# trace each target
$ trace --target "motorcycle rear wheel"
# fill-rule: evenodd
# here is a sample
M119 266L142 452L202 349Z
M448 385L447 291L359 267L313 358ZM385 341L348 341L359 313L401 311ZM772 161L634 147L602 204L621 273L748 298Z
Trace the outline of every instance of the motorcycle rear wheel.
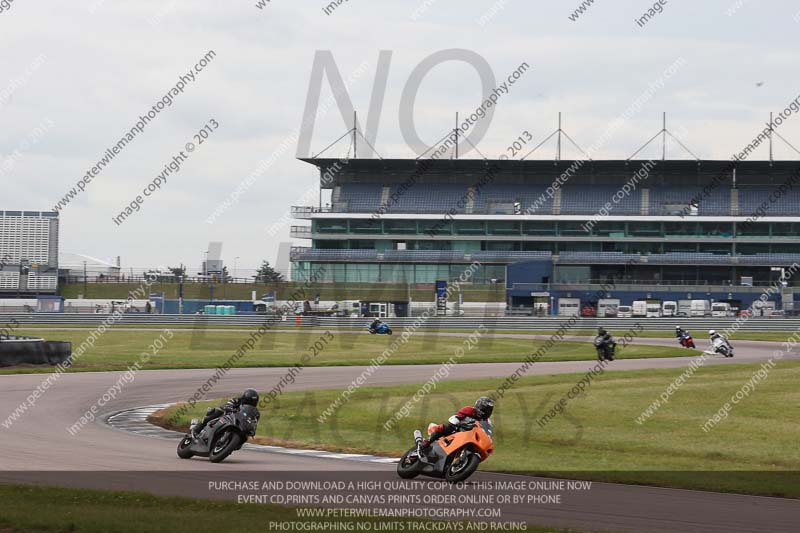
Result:
M177 454L179 458L185 459L189 459L195 455L189 448L192 442L191 437L185 436L179 443L177 449Z
M217 463L221 462L229 456L234 451L240 447L242 436L231 428L218 435L212 444L211 450L209 456L210 462Z
M467 459L458 462L454 461L447 465L445 472L445 480L451 483L455 483L463 481L470 477L477 469L480 463L480 457L474 453L469 453Z
M402 456L397 465L397 472L398 476L404 479L412 479L418 476L422 467L422 463L416 455L417 448L415 447L408 451ZM408 457L413 454L416 457ZM412 462L408 460L413 459Z

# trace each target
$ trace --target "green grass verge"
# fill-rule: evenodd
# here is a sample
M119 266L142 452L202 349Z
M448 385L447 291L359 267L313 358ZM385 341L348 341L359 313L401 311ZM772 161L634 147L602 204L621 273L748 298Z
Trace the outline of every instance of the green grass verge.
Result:
M797 332L788 329L784 331L739 331L731 335L730 339L783 342ZM19 327L32 335L41 334L45 331L54 331L74 329L79 330L93 330L97 325L61 324L52 327L39 324L27 324L23 323ZM199 323L198 325L182 324L168 326L174 330L205 330L209 331L224 330L257 330L258 326L249 326ZM490 331L496 335L512 335L527 334L549 336L555 334L557 330L509 329L494 329ZM674 333L671 329L664 331L646 331L639 333L639 337L650 338L662 338L675 339ZM417 332L467 333L471 332L473 328L419 328ZM154 325L115 324L114 330L129 329L147 329L158 330L160 326ZM592 336L596 334L596 329L570 330L569 335ZM703 342L707 341L707 330L695 330L696 336L696 341ZM364 318L364 328L343 328L342 331L354 331L363 332L369 319ZM611 334L619 334L618 330L612 330ZM318 326L311 329L319 329ZM403 329L397 328L398 332Z
M309 366L333 366L366 365L394 343L400 345L387 360L387 364L438 364L454 355L456 348L463 347L465 339L472 331L465 331L463 337L448 337L419 334L413 334L404 345L399 336L341 333L331 330L332 337L308 363ZM212 332L174 329L171 338L143 368L152 369L177 368L212 368L223 365L250 337L249 332ZM86 353L75 359L72 371L95 371L124 369L140 359L143 351L152 352L149 347L157 337L165 335L158 331L134 331L114 328L106 331ZM257 341L253 349L234 364L240 367L290 366L298 363L303 355L310 352L312 345L330 337L323 333L291 332L268 332L263 338ZM523 361L526 356L540 347L544 342L523 339L482 337L477 346L458 359L458 363L499 362ZM548 351L542 361L588 360L597 357L590 343L559 342ZM619 358L643 358L688 356L697 353L678 347L670 348L631 345L619 352ZM30 334L53 340L71 341L74 352L88 336L88 331L58 331L50 333L33 330L18 330L21 335ZM0 373L49 372L50 368L23 367L0 370Z
M0 531L20 532L60 532L105 533L112 531L119 533L150 533L254 531L269 531L268 526L271 521L286 522L353 524L354 531L356 522L380 522L374 519L323 518L298 518L295 509L270 505L239 504L174 497L158 497L143 493L129 492L114 492L19 485L0 485L0 501L4 502L0 516ZM383 531L408 531L402 527ZM540 532L546 529L533 529Z
M0 531L5 533L58 532L104 533L111 531L118 533L206 533L249 531L268 531L269 522L294 522L301 521L305 524L340 524L338 531L358 531L357 523L371 523L373 531L422 531L426 529L411 529L410 524L434 526L431 522L396 519L390 521L403 526L388 527L385 520L364 518L354 519L332 517L323 519L298 518L294 509L272 505L239 504L207 500L196 500L178 497L162 497L136 492L103 491L20 485L0 485L0 497L3 502L3 511L0 515ZM526 530L535 533L575 533L579 531L528 525ZM319 527L308 531L322 531Z
M494 416L496 453L481 469L597 480L800 498L800 485L797 474L800 469L800 425L796 407L800 402L800 361L782 361L724 420L707 433L700 427L751 378L760 365L748 364L717 365L699 368L663 406L641 425L636 419L684 370L607 371L593 380L585 393L567 402L565 414L557 416L542 427L536 422L578 382L583 375L525 376L497 403ZM341 389L283 394L266 408L257 432L264 443L396 456L410 447L413 429L425 429L430 421L444 421L460 406L472 404L477 396L495 390L502 379L439 382L434 391L412 406L410 414L388 432L382 426L420 389L420 385L358 389L340 409L321 423L317 419L341 394ZM220 402L204 402L175 421L183 429L191 418L203 415L207 407ZM162 421L174 416L177 406L158 414ZM273 383L252 383L265 392Z

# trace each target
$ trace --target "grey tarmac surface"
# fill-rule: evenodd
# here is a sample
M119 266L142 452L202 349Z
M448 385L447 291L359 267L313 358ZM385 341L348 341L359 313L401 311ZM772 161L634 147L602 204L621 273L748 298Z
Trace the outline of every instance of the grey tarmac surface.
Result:
M175 455L175 440L138 435L110 428L99 420L86 426L73 437L66 430L118 380L121 372L63 374L38 400L36 406L7 428L0 425L0 482L31 482L121 490L142 490L162 495L180 495L217 498L230 496L208 493L207 482L211 479L229 479L244 471L288 479L303 472L329 479L354 471L372 473L384 480L398 480L392 465L241 450L222 465L199 459L181 461ZM503 516L510 519L583 530L682 531L796 531L800 510L800 501L783 499L593 482L591 491L568 494L562 503L517 506ZM104 415L144 405L185 401L214 371L206 369L141 371L122 393L99 410ZM287 372L282 368L232 369L217 385L210 397L230 396L251 385L267 391ZM308 367L289 390L344 388L363 371L364 367ZM0 375L0 415L2 421L47 375ZM420 383L430 378L439 365L384 366L370 378L369 385ZM765 361L780 344L738 340L736 359L710 358L705 364L724 364ZM503 377L518 369L519 363L458 365L448 379ZM618 360L607 371L683 367L694 358L679 358ZM579 373L588 370L595 361L536 363L527 374ZM474 481L534 478L479 472ZM637 339L643 343L674 346L672 339Z

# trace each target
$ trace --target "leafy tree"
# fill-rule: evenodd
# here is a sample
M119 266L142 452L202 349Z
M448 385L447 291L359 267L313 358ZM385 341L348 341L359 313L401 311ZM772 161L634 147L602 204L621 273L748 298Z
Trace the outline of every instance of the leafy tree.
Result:
M186 267L182 264L178 267L168 267L168 269L172 272L175 277L176 278L180 278L185 276L186 274Z
M266 284L267 283L272 283L285 281L282 274L278 272L272 267L270 266L269 262L264 260L259 268L255 277L256 281L262 281Z

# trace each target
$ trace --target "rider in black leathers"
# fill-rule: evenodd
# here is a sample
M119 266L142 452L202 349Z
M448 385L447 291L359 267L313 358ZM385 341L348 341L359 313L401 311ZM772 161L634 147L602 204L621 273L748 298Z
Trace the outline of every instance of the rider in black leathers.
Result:
M209 408L206 415L202 421L192 429L193 436L197 437L208 423L222 416L228 412L235 412L243 405L250 405L256 408L259 402L259 393L254 389L248 387L240 397L233 398L220 407L215 408L213 407Z
M602 338L603 345L606 346L614 347L616 344L613 338L603 327L599 327L598 330L597 335ZM612 358L613 360L613 355Z

